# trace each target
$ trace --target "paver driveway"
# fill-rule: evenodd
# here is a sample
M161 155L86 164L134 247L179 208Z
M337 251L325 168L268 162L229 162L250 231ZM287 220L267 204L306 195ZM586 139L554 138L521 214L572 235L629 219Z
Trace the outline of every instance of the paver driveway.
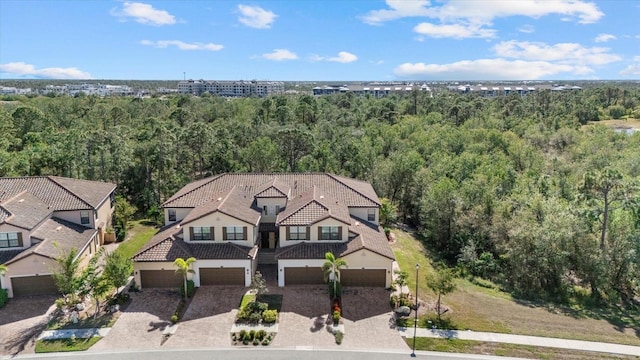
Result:
M55 309L55 296L33 296L35 297L15 298L10 300L4 308L0 309L0 355L9 355L34 353L35 341L37 337L45 327L48 319L48 314Z
M107 336L102 339L88 350L92 352L119 349L132 349L159 348L163 339L162 331L170 322L170 318L175 311L180 300L176 290L158 289L146 289L142 291L130 293L132 301L122 314Z
M230 331L235 319L242 296L249 288L239 286L203 286L198 289L177 329L176 333L167 340L163 347L231 347Z

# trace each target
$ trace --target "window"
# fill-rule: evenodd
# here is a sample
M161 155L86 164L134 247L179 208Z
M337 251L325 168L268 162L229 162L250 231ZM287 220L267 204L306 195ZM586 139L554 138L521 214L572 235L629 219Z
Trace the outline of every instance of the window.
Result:
M288 228L288 234L289 232L288 240L309 240L307 237L307 227L299 226L293 226Z
M174 209L168 209L168 221L173 222L177 221L176 220L176 210Z
M269 206L265 205L263 207L263 213L264 215L268 215L268 207Z
M213 240L212 232L212 228L208 227L192 227L191 230L192 230L191 239L193 241L209 241Z
M89 211L80 211L80 218L81 224L85 225L90 224L89 213Z
M21 234L16 232L11 232L9 233L0 233L0 248L5 248L22 247Z
M368 208L367 220L373 222L377 221L376 220L376 216L375 209L370 208L369 210Z
M232 241L235 240L246 240L246 227L234 226L229 226L224 228L224 240Z
M281 210L279 205L276 205L275 208L275 213L277 216L280 212L280 210Z
M320 234L319 239L322 240L341 240L341 231L340 227L334 226L325 226L319 228L319 232Z

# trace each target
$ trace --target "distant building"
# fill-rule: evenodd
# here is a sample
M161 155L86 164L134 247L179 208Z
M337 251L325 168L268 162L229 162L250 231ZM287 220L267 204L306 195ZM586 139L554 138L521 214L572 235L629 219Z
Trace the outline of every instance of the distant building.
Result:
M507 96L514 93L521 96L525 96L541 90L560 91L567 91L582 90L582 88L577 86L572 86L566 85L562 86L556 85L526 85L522 84L514 85L496 85L486 86L481 84L475 85L466 84L466 85L447 86L449 90L463 94L472 93L478 94L484 97L488 97Z
M253 96L262 97L271 95L284 94L284 83L276 81L216 81L194 80L188 80L178 82L178 92L184 94L201 95L205 93L227 97L246 97Z
M431 88L425 84L420 85L416 84L377 83L366 85L344 85L340 86L338 85L318 87L313 87L313 95L317 96L334 94L339 93L351 93L357 95L371 95L378 98L386 96L393 93L407 93L414 90L431 92Z
M8 87L0 86L0 95L22 95L29 94L33 91L32 90L31 88L22 88Z
M53 93L59 95L68 95L73 96L80 93L83 93L87 95L95 95L103 97L110 96L125 96L134 95L134 91L131 87L124 85L89 84L67 84L63 85L47 85L43 92L44 94Z

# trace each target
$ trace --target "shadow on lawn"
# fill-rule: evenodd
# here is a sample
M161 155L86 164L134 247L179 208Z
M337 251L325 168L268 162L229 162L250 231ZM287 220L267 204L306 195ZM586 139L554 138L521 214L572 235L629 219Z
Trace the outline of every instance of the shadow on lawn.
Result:
M640 337L640 308L637 306L622 307L615 305L605 305L601 306L580 304L572 306L561 304L529 301L516 299L516 303L525 306L533 308L542 308L553 314L559 314L571 317L577 319L589 319L604 320L610 323L617 332L624 332L628 329L633 329L637 337Z

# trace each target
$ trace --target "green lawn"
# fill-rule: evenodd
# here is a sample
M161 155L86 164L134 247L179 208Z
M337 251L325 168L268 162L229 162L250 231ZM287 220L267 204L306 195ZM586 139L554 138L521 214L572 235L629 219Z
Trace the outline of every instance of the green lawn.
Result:
M93 345L99 341L102 337L93 337L89 338L66 339L46 340L37 340L35 346L35 352L38 353L61 352L80 351L84 351L88 349Z
M550 303L536 303L515 299L508 293L501 290L498 286L485 281L471 281L467 279L456 279L457 290L450 294L445 295L442 299L443 305L449 307L450 311L443 316L451 327L456 329L519 334L636 345L640 345L640 315L636 312L630 313L620 309L586 309L576 306L561 305ZM433 269L429 255L421 242L410 233L397 229L392 229L398 240L392 245L399 266L408 273L408 283L412 293L415 291L415 263L420 264L419 298L433 307L436 301L436 295L426 286L425 275ZM419 326L427 326L429 320L434 318L436 312L430 311L420 317ZM412 320L406 323L412 325Z
M155 227L147 225L147 220L138 220L131 222L131 227L128 231L128 239L122 242L115 251L119 252L127 258L131 258L146 242L150 240L152 236L159 230Z
M531 359L573 359L578 360L621 359L633 359L633 357L600 353L533 346L473 341L467 340L449 339L416 338L416 350L461 353L473 353L477 354L526 358ZM406 338L405 340L409 347L413 347L413 338Z

